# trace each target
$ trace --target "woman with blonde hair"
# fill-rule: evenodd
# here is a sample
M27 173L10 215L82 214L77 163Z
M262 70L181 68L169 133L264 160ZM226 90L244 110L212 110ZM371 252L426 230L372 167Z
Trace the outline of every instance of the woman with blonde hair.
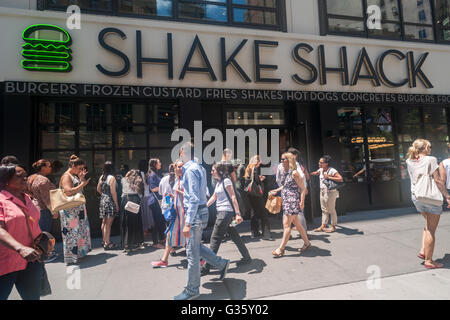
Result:
M261 221L261 227L263 240L275 240L271 237L270 230L270 223L265 211L263 195L263 182L265 177L261 175L260 167L261 163L259 155L255 155L250 160L245 172L244 179L245 177L245 186L244 190L247 191L249 185L253 183L252 187L257 191L253 192L246 192L247 199L251 210L251 227L252 237L255 238L261 236L259 229L259 221Z
M422 200L417 199L416 192L416 184L421 176L426 175L432 176L434 182L447 201L450 208L450 197L439 175L437 159L430 155L431 151L431 145L429 141L424 139L416 139L409 149L409 157L406 162L411 182L411 192L412 200L418 212L420 212L426 221L425 227L422 236L422 246L418 257L425 260L424 266L428 269L442 268L443 264L432 261L435 243L435 234L440 218L442 211L442 205L435 205L426 203Z
M284 255L286 245L291 235L291 225L294 224L301 236L304 242L304 246L297 251L302 252L308 250L312 246L309 240L305 229L300 222L299 215L304 209L305 199L307 192L304 179L297 170L296 161L296 157L291 153L284 153L281 158L283 169L281 173L280 182L281 187L270 192L273 195L281 191L283 214L283 223L284 231L281 245L271 253L276 257L280 257ZM300 187L301 193L298 191Z

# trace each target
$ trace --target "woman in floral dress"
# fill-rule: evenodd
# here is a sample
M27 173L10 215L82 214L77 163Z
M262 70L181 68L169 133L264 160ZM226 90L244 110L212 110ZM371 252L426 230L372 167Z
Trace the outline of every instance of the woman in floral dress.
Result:
M296 165L295 156L291 153L284 153L281 158L281 162L283 166L283 170L281 174L281 187L270 192L273 195L280 191L281 192L283 215L283 225L284 229L282 241L280 247L272 251L273 257L280 257L284 255L285 249L286 246L291 234L291 225L294 224L304 241L304 246L298 250L302 252L310 248L311 244L307 236L306 231L300 222L299 218L299 214L303 211L305 198L307 191L303 178L297 170ZM301 189L301 193L299 192L299 188Z
M158 261L152 262L152 266L155 268L168 267L168 259L171 248L178 247L184 247L186 243L186 239L183 233L184 223L185 219L185 215L183 203L183 193L184 193L182 177L183 177L183 167L184 163L182 161L178 161L174 164L175 168L175 174L176 178L172 189L174 193L173 195L175 203L176 218L169 225L167 229L167 234L165 251L163 257Z
M60 211L62 236L63 240L64 261L67 265L79 263L81 258L85 257L91 249L91 241L89 224L85 204L76 207ZM62 176L60 182L60 187L68 197L82 192L83 188L89 183L90 179L85 179L87 172L85 168L85 162L76 156L72 155L69 162L69 168Z

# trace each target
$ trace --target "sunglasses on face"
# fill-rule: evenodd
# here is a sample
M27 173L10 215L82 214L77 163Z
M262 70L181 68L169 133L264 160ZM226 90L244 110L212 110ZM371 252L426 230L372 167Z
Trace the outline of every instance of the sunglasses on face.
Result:
M281 162L282 161L288 160L285 158L281 158Z

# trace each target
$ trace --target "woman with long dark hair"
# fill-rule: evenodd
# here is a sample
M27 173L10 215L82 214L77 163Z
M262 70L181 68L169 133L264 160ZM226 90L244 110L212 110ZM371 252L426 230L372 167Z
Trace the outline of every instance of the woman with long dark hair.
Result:
M151 209L149 204L150 194L151 193L149 189L147 180L148 162L143 159L139 161L139 173L143 182L143 194L141 198L140 209L141 210L142 222L144 237L146 239L154 225L154 221Z
M215 203L216 203L217 213L217 217L211 237L210 248L214 253L217 253L226 233L230 235L231 239L237 247L243 258L237 263L238 266L247 264L251 262L251 258L245 245L235 227L230 225L234 219L237 225L243 221L235 192L234 191L233 183L228 163L222 162L213 165L211 174L217 182L214 193L208 201L207 204L208 207ZM201 274L204 275L209 273L210 267L207 262L201 269Z
M261 228L262 232L263 240L274 240L271 236L269 219L267 215L262 194L260 196L247 192L246 197L249 203L251 210L251 233L254 238L261 236L260 229L260 221L261 223ZM261 163L259 155L254 155L250 160L245 172L244 179L245 177L245 188L247 188L251 182L255 184L255 185L260 187L262 191L264 178L266 177L261 175L261 171L260 167Z
M45 159L41 159L32 164L32 168L36 173L28 177L27 184L29 193L32 197L35 205L40 211L39 225L42 231L49 232L51 231L52 223L53 219L58 219L58 213L53 214L50 210L50 190L56 189L56 186L46 177L52 173L52 167L51 162ZM53 261L57 255L53 252L45 262Z
M113 172L113 166L111 162L107 160L103 167L103 171L102 175L99 180L97 187L97 191L101 196L100 200L99 209L100 219L102 219L102 223L101 227L103 240L103 249L108 250L117 249L118 246L110 241L111 227L115 217L119 214L119 206L117 194L116 189L116 179Z
M122 189L120 222L121 238L121 247L126 251L131 251L141 246L144 241L144 237L142 223L142 206L137 213L131 212L125 209L127 202L132 202L140 205L144 194L144 184L139 170L130 170L121 181Z
M60 211L62 236L63 240L64 261L67 265L78 264L82 258L86 256L91 249L91 244L90 229L85 204L73 208ZM87 170L85 168L85 162L76 155L72 155L69 160L69 169L62 175L59 185L67 196L72 196L78 193L82 193L83 188L89 183L90 179L86 179Z
M27 188L27 174L23 166L4 162L6 163L0 167L0 300L7 300L14 286L15 286L22 299L27 300L40 300L41 279L43 268L39 253L32 246L33 240L42 232L38 224L40 215L39 211L25 192Z
M148 204L151 210L154 223L152 231L153 246L157 248L164 249L165 236L164 232L166 228L166 224L164 219L159 201L163 198L159 194L159 185L161 180L161 176L159 175L162 165L159 159L154 158L149 160L149 163L147 175L147 180L150 193Z

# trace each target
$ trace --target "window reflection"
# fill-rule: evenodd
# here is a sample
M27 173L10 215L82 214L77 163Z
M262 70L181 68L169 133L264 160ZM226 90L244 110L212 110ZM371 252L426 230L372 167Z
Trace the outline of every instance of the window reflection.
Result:
M173 0L119 0L119 12L126 13L131 13L143 15L148 15L163 16L168 17L172 16L172 5Z
M228 18L227 15L227 8L225 4L221 4L215 5L207 3L190 0L180 0L178 5L179 17L183 18L202 19L226 22ZM223 1L215 1L218 2L225 2Z
M245 111L227 111L227 125L281 125L285 124L284 111L276 110L269 110L261 112Z

